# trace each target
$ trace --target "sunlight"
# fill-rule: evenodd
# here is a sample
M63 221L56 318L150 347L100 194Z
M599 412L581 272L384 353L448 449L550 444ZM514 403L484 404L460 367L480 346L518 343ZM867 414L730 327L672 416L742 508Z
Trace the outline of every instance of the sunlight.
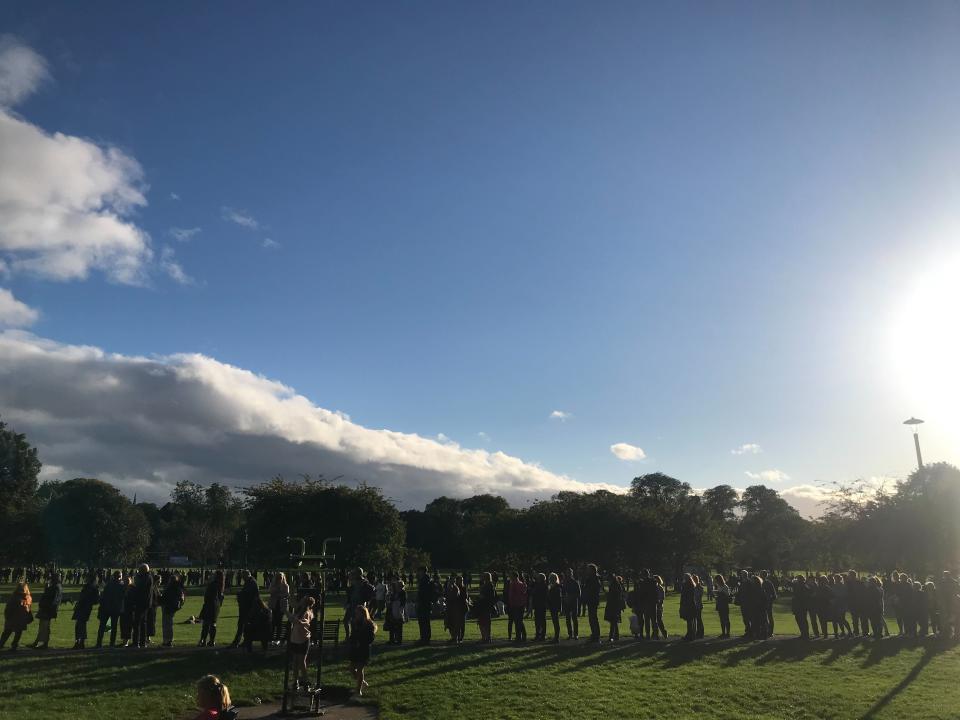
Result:
M910 406L903 409L905 413L946 424L948 433L960 432L960 306L960 254L918 276L899 304L889 337L893 367L905 400Z

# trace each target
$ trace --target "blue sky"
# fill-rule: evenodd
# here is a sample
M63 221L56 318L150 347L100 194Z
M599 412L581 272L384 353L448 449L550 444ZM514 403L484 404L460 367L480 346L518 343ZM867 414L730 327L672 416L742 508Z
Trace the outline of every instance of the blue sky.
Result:
M960 462L960 390L949 369L959 350L952 317L960 302L943 270L959 257L960 7L949 3L317 3L5 4L0 9L0 28L46 61L48 78L9 112L39 128L118 148L141 166L144 200L126 218L149 237L152 255L144 281L118 283L100 268L67 282L11 270L0 284L41 315L28 332L67 346L89 345L131 357L199 353L287 384L321 407L346 412L354 422L506 453L585 483L626 484L635 475L660 469L702 488L725 482L741 488L762 477L778 489L908 473L913 463L911 440L899 423L912 413L924 418L925 459ZM899 316L907 306L925 315L923 356ZM615 442L641 447L647 458L624 462L609 450ZM935 275L946 291L909 305ZM181 268L187 282L163 272L165 258ZM200 229L183 242L170 235L175 229ZM730 452L755 443L762 452Z

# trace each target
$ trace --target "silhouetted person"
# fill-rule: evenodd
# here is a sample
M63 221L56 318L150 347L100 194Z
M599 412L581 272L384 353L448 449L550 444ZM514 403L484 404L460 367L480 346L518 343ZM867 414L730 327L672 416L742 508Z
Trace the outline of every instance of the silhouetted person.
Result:
M431 619L432 608L434 600L434 584L428 573L426 567L421 567L417 585L417 600L416 607L419 631L419 644L429 644L432 636Z
M100 600L100 591L97 585L96 576L92 571L88 576L87 582L81 591L80 595L75 604L72 617L75 622L75 649L84 648L87 637L87 624L94 607Z
M134 579L133 586L129 596L132 606L133 615L132 640L134 646L142 648L146 646L148 634L148 613L154 598L153 594L154 580L146 563L140 565Z
M715 576L713 583L715 608L718 614L721 628L721 638L729 638L731 630L730 623L730 615L731 593L723 576L719 574Z
M199 645L214 647L217 633L217 622L224 598L225 584L224 574L222 570L217 570L205 589L202 608L199 617L202 623Z
M587 574L582 587L582 594L581 598L586 607L591 631L590 641L595 643L600 642L600 627L598 615L598 609L602 589L602 585L598 574L597 565L590 563L587 567Z
M546 577L543 573L539 573L534 579L531 591L531 601L534 614L535 636L535 640L546 640L547 584Z
M563 581L563 607L565 616L567 633L568 639L576 639L579 637L578 626L578 620L581 601L581 589L580 584L575 577L572 569L568 569Z

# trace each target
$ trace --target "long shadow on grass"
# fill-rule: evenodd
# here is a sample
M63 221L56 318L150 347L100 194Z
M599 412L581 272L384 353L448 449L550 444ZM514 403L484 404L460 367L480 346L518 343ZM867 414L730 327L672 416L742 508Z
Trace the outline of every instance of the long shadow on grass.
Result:
M931 645L924 648L924 652L915 665L900 682L874 703L872 707L862 716L862 720L871 720L905 689L919 676L921 672L932 659L946 648L943 646Z

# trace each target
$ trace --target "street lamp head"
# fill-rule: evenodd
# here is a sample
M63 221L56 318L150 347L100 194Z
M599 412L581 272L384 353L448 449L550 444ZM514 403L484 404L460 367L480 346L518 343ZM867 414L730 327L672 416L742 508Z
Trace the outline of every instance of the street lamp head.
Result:
M917 431L916 430L919 425L924 423L924 421L911 416L908 420L904 421L903 425L912 426L913 431Z

